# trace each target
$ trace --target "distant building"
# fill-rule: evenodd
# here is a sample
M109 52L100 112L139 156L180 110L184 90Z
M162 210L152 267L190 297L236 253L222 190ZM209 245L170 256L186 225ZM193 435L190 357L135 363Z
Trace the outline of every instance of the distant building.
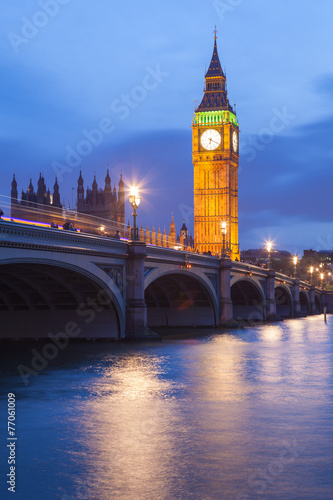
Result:
M322 263L323 264L327 266L331 266L333 262L333 250L321 250L317 251L310 249L308 250L304 250L303 253L303 259L306 260L314 265Z
M241 254L241 261L247 263L255 265L264 266L268 263L269 258L268 256L268 252L266 248L262 248L260 249L256 249L242 250L240 256ZM274 250L272 249L270 253L270 258L272 264L281 262L284 259L288 259L292 260L293 255L289 251Z
M194 240L191 234L190 236L184 220L183 218L183 223L181 227L179 235L176 234L176 228L172 213L172 219L170 225L168 235L165 226L162 233L160 226L156 232L153 225L151 232L148 225L146 229L143 229L142 223L138 230L138 234L139 240L148 244L182 250L190 251L194 251ZM126 234L128 239L131 239L132 235L132 228L129 221L128 222Z
M60 219L62 219L62 207L60 200L59 186L56 177L53 189L53 195L46 187L44 178L40 172L38 183L37 192L35 192L31 179L26 192L22 189L20 201L18 198L17 182L14 174L12 183L11 184L11 218L28 219L33 221L46 222L46 223Z
M76 211L66 211L65 206L60 203L60 197L59 186L56 178L52 193L47 189L44 178L40 172L38 183L36 192L31 179L27 191L22 190L20 200L18 198L17 182L14 174L11 188L11 218L26 219L38 222L53 223L61 225L70 217L76 227L89 230L100 225L95 218L102 218L111 223L110 228L106 227L106 231L109 229L111 233L118 229L123 237L125 230L125 194L124 183L121 176L118 185L118 192L115 185L112 190L109 170L107 170L104 189L98 188L95 175L92 187L86 189L86 194L84 191L84 182L81 171L78 179Z
M180 231L179 238L178 236L177 241L183 250L193 250L194 248L194 240L192 236L193 235L189 235L188 230L185 223L185 219L183 219L183 223L181 228ZM172 218L172 223L173 221L173 216ZM171 225L170 228L171 230Z
M98 187L95 175L92 188L87 188L85 196L84 191L84 182L81 171L78 181L77 194L77 211L80 213L109 220L118 223L118 229L121 229L121 234L124 235L125 231L125 194L124 183L121 174L118 186L118 193L115 184L112 190L111 179L109 174L109 170L107 170L104 189Z

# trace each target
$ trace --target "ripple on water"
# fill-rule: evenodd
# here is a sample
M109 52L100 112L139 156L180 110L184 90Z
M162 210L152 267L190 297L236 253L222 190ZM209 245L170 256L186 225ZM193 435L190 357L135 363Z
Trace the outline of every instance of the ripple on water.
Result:
M18 469L20 473L16 499L111 499L249 499L258 498L283 499L332 498L333 484L331 465L333 459L332 442L332 346L333 330L330 316L326 326L320 316L225 332L209 332L193 339L172 339L156 344L124 345L104 343L71 345L25 388L16 373L16 365L21 362L29 363L29 346L3 355L2 366L5 372L1 382L3 411L7 390L17 394L17 423L19 431ZM2 446L1 458L6 455Z

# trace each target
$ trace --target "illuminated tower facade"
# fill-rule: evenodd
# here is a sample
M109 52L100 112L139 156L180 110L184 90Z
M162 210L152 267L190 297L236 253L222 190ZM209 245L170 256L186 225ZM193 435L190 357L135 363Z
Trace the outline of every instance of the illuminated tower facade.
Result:
M200 104L195 110L192 126L193 136L192 148L194 169L194 235L195 245L199 252L208 252L221 254L223 250L223 237L221 229L222 222L226 222L225 250L232 260L239 260L238 227L238 176L239 154L239 127L236 114L229 102L226 87L226 78L221 66L218 54L215 31L213 56L205 78L205 84L204 95Z

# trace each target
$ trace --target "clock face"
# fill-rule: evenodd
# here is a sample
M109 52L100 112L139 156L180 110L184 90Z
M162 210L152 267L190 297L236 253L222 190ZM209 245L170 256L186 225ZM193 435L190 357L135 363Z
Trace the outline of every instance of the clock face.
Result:
M237 152L238 143L238 139L237 134L234 130L232 138L233 150L235 152Z
M207 150L214 150L218 148L221 142L221 136L219 132L213 129L209 129L204 132L201 137L201 145Z

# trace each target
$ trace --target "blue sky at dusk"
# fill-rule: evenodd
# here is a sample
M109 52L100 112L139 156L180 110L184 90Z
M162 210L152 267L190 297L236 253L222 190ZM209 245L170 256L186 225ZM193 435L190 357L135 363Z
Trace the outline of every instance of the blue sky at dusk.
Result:
M301 252L305 248L325 249L333 247L333 226L331 208L333 177L333 51L332 32L333 4L327 1L285 0L267 2L263 0L180 1L158 2L150 0L122 2L75 0L17 0L2 4L1 43L1 176L0 201L10 194L10 184L15 171L19 191L26 190L31 176L36 189L40 170L51 189L58 172L61 198L72 202L72 186L76 188L81 166L86 188L91 185L95 171L99 187L103 186L108 164L113 184L119 181L120 170L129 185L136 179L143 188L143 197L138 216L139 223L169 227L172 211L178 230L184 216L192 233L193 229L193 170L191 152L191 124L195 101L202 98L205 69L209 64L213 48L213 28L217 24L219 57L226 74L230 103L236 103L240 129L239 210L239 237L241 249L258 248L268 238L275 240L275 248ZM78 156L81 142L89 136L92 150ZM132 213L127 205L127 220Z

